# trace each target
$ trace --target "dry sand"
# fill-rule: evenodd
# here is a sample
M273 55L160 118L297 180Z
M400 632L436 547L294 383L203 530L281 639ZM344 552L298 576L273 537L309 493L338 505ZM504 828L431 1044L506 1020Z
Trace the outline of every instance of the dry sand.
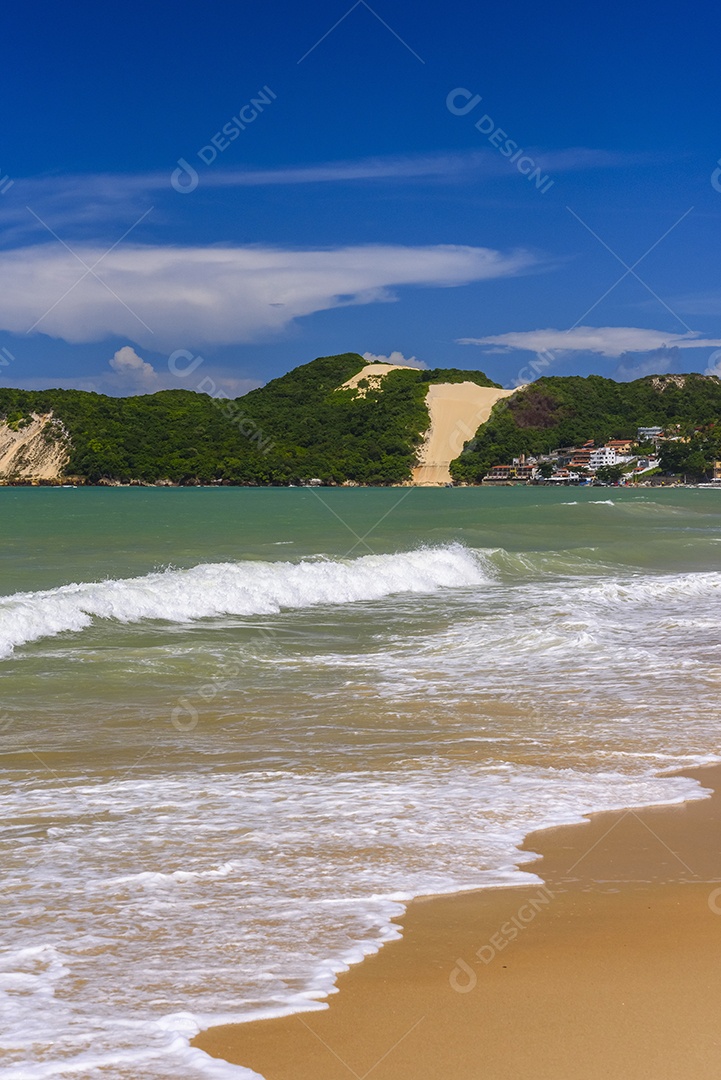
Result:
M365 397L368 388L359 388L358 384L363 380L368 380L371 389L378 389L384 376L395 370L418 370L407 365L396 365L380 363L373 363L367 365L358 373L341 385L338 389L358 389L359 396Z
M480 386L472 382L431 384L426 398L431 422L424 444L419 452L419 465L413 471L413 483L421 485L433 485L449 483L451 479L449 468L450 462L460 454L465 442L473 438L479 426L487 421L493 407L498 400L517 391Z
M543 1080L716 1080L721 1074L721 797L681 805L593 816L588 823L532 834L524 846L544 856L531 867L543 877L546 887L505 888L415 901L403 917L404 936L340 977L329 1009L275 1020L215 1028L200 1034L194 1044L215 1055L250 1067L270 1080L332 1080L370 1077L374 1080L516 1080L528 1076ZM721 766L692 773L707 786L721 787Z
M431 384L426 396L430 417L430 426L418 455L419 464L413 471L413 485L443 485L451 482L449 467L452 460L461 453L464 443L474 437L479 426L487 421L493 407L498 400L517 391L480 386L472 382ZM360 396L365 396L369 388L378 389L381 385L383 377L393 370L415 370L404 365L375 363L367 365L338 389L356 389ZM370 387L359 387L359 383L367 379Z
M16 431L12 430L6 421L0 421L0 479L11 477L24 480L60 480L68 455L67 450L58 433L52 431L53 414L33 414L30 423Z

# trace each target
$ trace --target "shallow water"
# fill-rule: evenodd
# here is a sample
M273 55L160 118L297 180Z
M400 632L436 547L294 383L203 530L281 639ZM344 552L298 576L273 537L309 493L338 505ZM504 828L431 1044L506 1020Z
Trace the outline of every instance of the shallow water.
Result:
M0 489L0 723L2 731L2 898L7 915L0 959L1 1055L9 1078L244 1075L188 1047L188 1036L210 1023L318 1006L338 971L398 932L390 921L412 895L531 879L515 846L533 827L576 820L587 811L699 796L695 782L657 773L719 758L716 712L721 678L721 494L709 490L629 491L531 488L494 490Z

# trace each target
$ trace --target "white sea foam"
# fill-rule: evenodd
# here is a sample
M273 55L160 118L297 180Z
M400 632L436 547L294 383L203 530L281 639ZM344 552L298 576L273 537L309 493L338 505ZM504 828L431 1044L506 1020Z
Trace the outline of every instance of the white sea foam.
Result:
M175 622L372 601L346 635L343 610L324 611L322 635L302 648L249 657L240 689L228 679L224 718L179 734L169 721L172 703L187 691L202 711L199 687L237 651L237 640L214 633L208 669L203 638L193 627L193 673L156 715L148 704L135 730L127 700L122 737L142 733L137 770L113 767L111 745L98 770L69 754L61 775L42 774L0 787L0 818L9 829L0 892L6 914L8 948L0 952L0 1042L10 1080L50 1080L55 1077L250 1080L252 1073L212 1060L189 1046L190 1038L203 1026L324 1008L338 973L399 935L397 919L412 896L539 881L516 846L533 828L579 821L586 812L683 800L704 794L690 778L657 775L658 770L716 760L717 645L721 628L721 573L641 575L568 553L475 552L455 545L352 560L214 564L127 580L74 585L0 600L0 628L8 646L113 618L124 624L149 619ZM73 694L58 697L50 728L38 721L38 739L52 741L65 714L76 738L102 750L99 692L91 710L76 707L85 700L73 682ZM52 663L49 654L36 650L33 663ZM293 613L287 620L311 624L318 620ZM102 670L96 657L80 667Z
M485 579L481 559L458 543L441 547L426 547L405 553L373 555L344 560L321 558L299 562L242 562L202 564L186 570L169 570L136 578L72 584L45 591L22 593L0 598L0 658L9 656L16 646L68 631L82 631L98 618L130 623L146 620L164 620L178 623L225 615L263 615L327 604L343 604L376 600L398 593L430 593L439 589L478 585Z
M692 598L696 599L721 600L721 573L711 571L686 574L678 574L658 576L636 574L612 578L598 583L588 589L588 601L621 607L632 605L640 605L655 604L661 601L681 601L686 603Z
M614 501L610 499L592 499L580 501L578 500L563 501L558 505L565 506L574 506L605 505L609 505L613 506L616 505Z
M702 794L689 779L514 766L509 764L368 772L181 774L52 785L16 794L9 786L0 803L1 813L65 822L7 855L1 890L13 943L0 952L0 1017L8 1080L48 1080L69 1075L92 1079L109 1069L120 1080L206 1076L250 1080L251 1072L214 1062L189 1046L189 1040L203 1027L323 1008L338 974L400 935L397 919L412 896L485 886L538 883L540 879L522 866L534 857L515 848L531 828L579 822L586 811L676 801ZM131 861L135 872L116 873Z

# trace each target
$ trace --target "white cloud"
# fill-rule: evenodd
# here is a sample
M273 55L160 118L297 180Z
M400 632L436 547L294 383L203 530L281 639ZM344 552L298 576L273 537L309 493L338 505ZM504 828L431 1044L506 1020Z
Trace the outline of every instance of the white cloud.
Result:
M119 246L109 252L84 245L73 250L94 273L86 273L77 258L57 243L0 252L0 329L25 334L31 329L71 343L95 342L114 335L154 350L256 341L284 329L297 318L333 308L395 300L392 289L399 286L459 286L470 282L516 275L535 263L535 258L524 250L505 253L486 248L452 245L413 247L380 244L320 250L292 250L257 246L237 247L203 247Z
M706 375L710 375L721 378L721 349L718 349L709 356L708 361L708 365L704 372Z
M146 392L151 392L159 388L159 377L152 364L145 361L139 356L131 346L123 346L115 352L113 358L109 360L109 365L116 374L120 383L127 384L129 388L140 389Z
M424 361L418 359L414 356L407 358L400 351L394 350L389 355L377 354L366 352L362 354L364 359L369 363L379 363L396 365L424 369L428 366Z
M509 333L478 338L457 339L460 344L501 347L505 349L536 352L553 351L565 352L570 351L591 352L615 359L626 353L675 348L681 349L717 347L721 345L721 339L702 339L693 332L677 334L643 328L627 327L584 327L580 326L567 331L552 329ZM488 351L497 352L497 348Z
M679 358L679 350L677 346L669 348L663 347L644 354L640 360L621 363L613 373L614 378L621 381L628 381L641 378L648 375L664 374L670 371Z
M56 375L13 380L13 386L19 389L40 390L51 388L76 389L115 396L131 396L154 393L159 390L180 389L217 396L226 395L230 398L238 398L264 384L256 379L239 378L209 365L202 365L188 380L182 381L169 371L155 371L156 382L151 386L134 383L110 370L85 376L75 375Z
M214 396L239 397L264 384L256 379L240 378L227 372L202 363L191 371L187 380L173 372L169 364L163 363L159 370L139 355L132 346L126 345L118 349L108 363L110 369L86 376L56 376L15 381L15 385L21 389L46 389L51 386L55 388L76 389L117 396L131 396L154 393L160 390L175 389L189 390Z

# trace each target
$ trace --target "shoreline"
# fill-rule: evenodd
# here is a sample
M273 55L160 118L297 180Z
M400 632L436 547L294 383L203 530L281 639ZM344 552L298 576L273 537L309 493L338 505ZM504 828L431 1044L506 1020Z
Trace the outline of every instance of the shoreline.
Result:
M17 481L0 478L0 488L91 488L114 489L138 488L145 489L177 489L181 490L197 488L214 489L226 488L264 490L350 489L377 490L403 488L436 489L460 489L539 488L549 490L576 488L614 490L663 489L712 489L721 490L721 480L715 481L684 482L671 479L657 482L641 481L631 484L615 484L572 481L483 480L477 483L436 481L432 482L411 480L398 483L374 484L351 481L317 484L302 482L295 484L230 483L225 481L210 483L163 481L152 482L136 480L126 481L105 480L91 481L76 477L55 480L33 479Z
M540 1078L595 1080L614 1074L632 1080L717 1077L716 1027L721 975L716 958L721 947L721 763L675 772L699 781L713 796L681 803L592 814L582 823L530 832L519 849L540 856L522 867L541 876L544 885L518 885L419 898L410 902L399 920L403 935L340 975L326 1009L206 1029L192 1040L192 1046L276 1080L325 1080L349 1072L361 1078L372 1070L374 1080L436 1077L442 1071L467 1080L510 1080L530 1072Z

